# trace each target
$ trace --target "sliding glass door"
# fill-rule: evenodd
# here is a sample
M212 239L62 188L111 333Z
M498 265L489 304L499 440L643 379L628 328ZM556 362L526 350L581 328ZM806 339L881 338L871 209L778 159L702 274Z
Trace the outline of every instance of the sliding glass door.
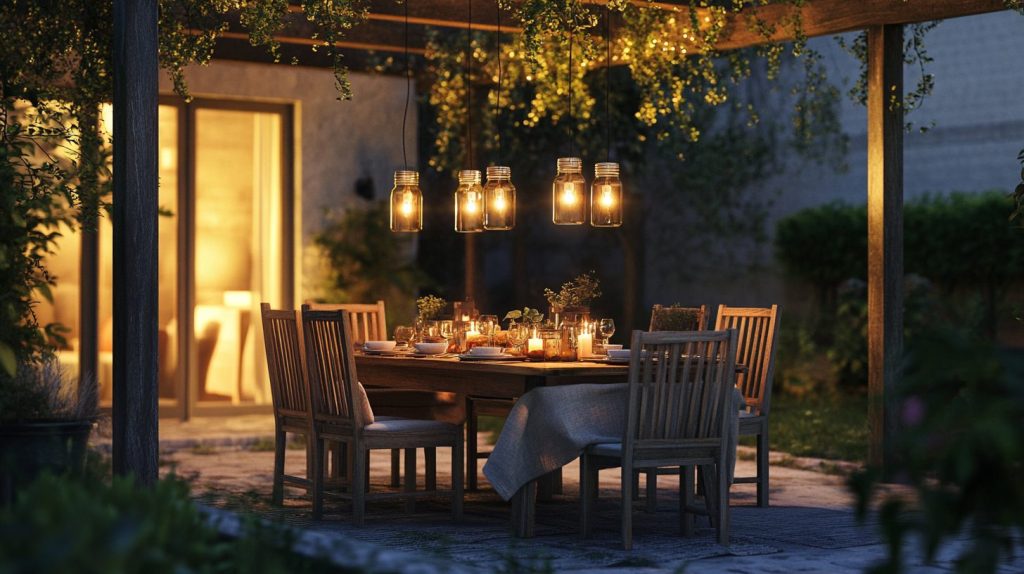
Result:
M162 98L159 110L159 272L158 345L160 415L186 417L196 414L228 414L255 411L268 412L271 404L259 318L259 302L290 308L293 304L293 269L292 110L290 105L201 99L186 104L177 98ZM57 354L69 379L78 378L81 338L80 311L82 235L78 230L63 228L56 255L48 258L47 266L58 278L52 304L44 301L36 308L41 323L59 321L70 329ZM109 218L102 218L96 232L98 251L98 354L96 366L101 406L110 408L112 393L112 231Z

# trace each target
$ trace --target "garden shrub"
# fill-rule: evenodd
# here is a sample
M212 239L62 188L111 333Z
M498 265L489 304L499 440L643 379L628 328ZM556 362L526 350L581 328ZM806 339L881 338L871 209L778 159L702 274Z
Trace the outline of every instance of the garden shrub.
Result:
M977 294L984 299L986 328L992 334L999 303L1009 285L1024 278L1024 242L1019 241L1019 231L1007 220L1013 208L1013 200L1000 190L980 193L954 193L944 196L927 196L907 203L904 210L904 260L906 272L924 277L948 294ZM830 318L838 303L839 287L848 279L867 279L866 206L831 203L793 213L778 223L775 241L778 259L787 275L811 285L816 289L823 314Z
M1019 479L1024 460L1024 381L1007 374L991 341L960 329L921 332L909 344L903 380L896 392L896 415L900 430L887 445L889 457L888 476L912 486L914 497L894 492L877 499L878 483L886 477L875 467L853 475L850 485L856 495L858 514L863 518L873 513L877 501L881 532L890 549L887 558L870 571L875 572L904 572L905 545L919 542L927 560L934 559L947 540L967 535L969 540L959 548L955 561L956 572L989 573L1012 562L1024 547L1020 534L1024 527L1024 481Z
M114 477L109 483L92 476L79 480L45 475L20 494L12 507L0 511L0 574L59 573L136 573L223 572L279 573L336 571L331 565L289 551L294 538L288 530L263 524L252 519L244 523L244 535L237 539L224 538L208 524L190 498L188 484L173 476L161 480L152 488L140 487L131 478Z
M1024 243L1008 220L1013 201L1000 191L973 194L955 193L945 196L927 196L905 206L904 258L907 275L904 296L904 335L908 345L919 332L941 328L958 328L972 334L980 332L993 337L1000 304L1010 284L1024 279ZM867 383L866 207L834 203L800 211L778 222L776 239L777 255L787 276L814 286L819 302L809 340L801 342L804 358L798 359L793 351L786 357L780 356L780 365L789 376L809 377L807 363L814 360L815 353L825 353L832 366L833 376L842 388L863 388ZM800 386L819 386L815 380L797 382L783 379L782 386L799 391Z

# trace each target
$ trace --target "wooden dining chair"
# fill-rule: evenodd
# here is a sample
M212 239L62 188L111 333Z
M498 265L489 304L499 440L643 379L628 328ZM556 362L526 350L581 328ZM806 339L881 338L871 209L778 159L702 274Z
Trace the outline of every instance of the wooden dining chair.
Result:
M729 543L728 430L734 406L732 394L737 336L735 330L694 332L632 332L627 421L621 442L589 445L582 453L580 472L581 506L581 534L586 538L590 533L598 489L599 469L621 467L622 520L621 525L624 548L632 549L632 478L634 469L677 467L680 471L680 524L683 536L693 534L692 513L708 514L716 526L719 544ZM694 505L694 486L691 469L694 465L700 467L705 483L705 507Z
M314 311L303 305L302 318L311 393L313 455L313 516L317 519L323 516L324 496L328 495L351 500L356 523L363 523L366 501L382 498L405 498L408 509L418 497L450 494L453 518L461 518L462 506L463 426L439 421L408 419L374 420L358 378L351 340L351 321L346 311ZM409 449L447 447L452 449L452 487L450 491L427 490L419 492L415 490L415 468L406 469L404 492L375 494L366 493L368 451L375 449ZM324 472L324 446L327 441L346 443L351 463L347 488L325 489Z
M652 308L649 331L702 331L706 329L707 319L706 304L698 307L666 306L655 304Z
M656 303L652 308L649 331L704 331L707 326L707 313L706 304L698 307L683 307L678 305L664 306ZM655 468L644 471L646 491L647 511L652 513L656 511L657 501L657 484L659 475L670 475L678 473L678 469L660 469ZM639 479L640 471L635 471L633 497L639 499Z
M271 310L269 303L261 303L262 322L275 422L275 452L273 478L273 502L280 505L283 501L283 491L285 483L312 491L312 470L313 456L311 450L312 409L309 398L310 392L306 376L304 345L300 336L298 311L288 310ZM307 469L305 477L301 477L285 474L286 439L289 432L306 438L307 454Z
M452 393L399 389L366 389L373 411L379 415L450 422L461 422L465 415L465 405L461 396ZM368 340L388 340L385 301L379 300L375 303L324 303L306 302L310 309L316 311L334 311L343 310L348 313L351 331L355 334L353 346L358 347ZM427 468L426 482L428 487L436 483L436 449L424 449L424 457ZM401 452L395 448L391 453L391 486L398 487L401 483ZM416 451L406 452L406 467L416 468ZM335 455L338 466L344 464L340 448Z
M740 412L739 425L739 436L756 436L756 477L736 477L733 483L755 483L758 507L767 507L769 503L769 411L774 370L778 329L778 305L767 308L748 308L719 305L716 320L716 330L734 329L738 332L737 353L737 362L746 366L745 370L737 373L736 384L744 396L746 408Z

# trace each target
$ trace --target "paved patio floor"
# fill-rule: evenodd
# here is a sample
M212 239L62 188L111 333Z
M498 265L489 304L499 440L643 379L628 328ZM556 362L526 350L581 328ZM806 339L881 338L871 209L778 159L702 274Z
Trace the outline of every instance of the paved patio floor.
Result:
M268 416L241 417L198 419L188 423L161 421L162 469L190 478L198 499L216 507L253 512L309 531L326 543L371 546L399 561L407 571L498 572L729 572L860 572L885 555L874 521L856 522L843 476L773 464L770 509L754 507L754 485L736 485L732 491L731 545L719 546L705 519L697 518L698 534L690 539L678 536L677 477L660 477L658 512L644 513L642 500L637 503L634 518L634 551L621 550L618 470L602 471L598 524L593 537L582 541L578 536L578 463L566 466L564 495L538 504L536 538L524 540L510 536L508 506L484 483L481 491L466 494L464 521L452 523L447 500L419 501L414 514L407 514L399 501L368 504L366 524L358 527L349 520L349 508L343 503L329 504L326 520L312 521L309 501L301 490L288 490L283 508L270 504L272 473L272 419ZM950 572L955 550L966 541L958 541L948 546L938 561L929 565L911 558L912 572ZM386 489L391 464L387 451L371 456L371 484L374 489ZM303 474L306 453L302 447L287 450L288 472ZM450 482L450 458L447 451L438 451L438 482L443 487ZM753 462L741 452L736 476L753 474ZM1004 572L1024 572L1024 564L1006 564ZM422 487L423 460L421 456L419 483Z

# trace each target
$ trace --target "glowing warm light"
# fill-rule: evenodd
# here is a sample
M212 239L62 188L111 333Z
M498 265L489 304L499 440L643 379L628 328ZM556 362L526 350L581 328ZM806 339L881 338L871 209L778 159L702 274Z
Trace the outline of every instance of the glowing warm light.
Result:
M505 198L504 194L499 194L495 199L493 204L495 209L500 212L504 212L507 208L507 201Z
M225 306L234 308L245 309L251 308L253 304L253 292L246 290L229 290L223 292L223 301Z
M402 205L401 203L400 211L403 217L407 217L411 216L414 210L413 197L413 193L406 193L403 198Z
M455 193L455 231L462 233L472 233L484 231L484 223L483 210L480 204L484 189L480 186L481 174L479 170L461 170L459 174L459 185Z
M599 200L600 206L607 209L613 207L615 203L615 199L614 197L612 185L601 185L601 192Z
M573 206L577 201L577 195L575 191L575 185L572 183L566 183L563 188L563 192L561 196L561 201L564 205L569 206Z
M417 171L407 170L400 170L395 172L395 187L391 190L390 207L391 230L395 232L419 232L422 228L422 193L418 186L419 175Z

